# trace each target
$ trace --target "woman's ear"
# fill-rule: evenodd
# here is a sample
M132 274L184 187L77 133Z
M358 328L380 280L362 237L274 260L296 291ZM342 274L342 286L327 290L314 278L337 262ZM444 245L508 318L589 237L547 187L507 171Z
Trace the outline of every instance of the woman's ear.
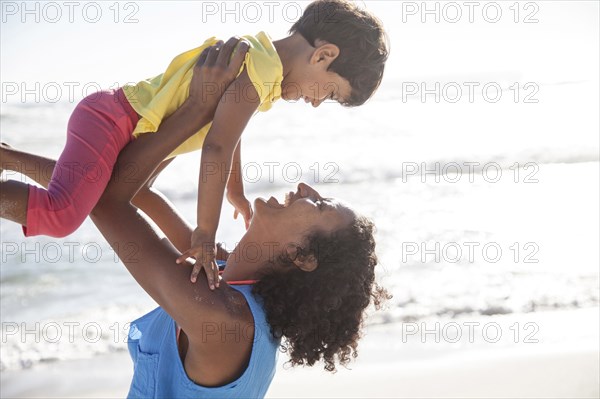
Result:
M303 271L307 272L311 272L315 270L318 266L318 262L314 255L310 254L305 256L299 253L299 250L301 250L301 247L294 245L287 245L287 253L288 257L294 264L298 268Z
M339 48L336 45L319 40L317 42L317 48L315 49L311 58L311 64L316 64L321 63L328 69L331 64L339 56L340 52Z
M311 254L305 257L301 257L299 256L295 261L294 259L294 264L300 269L303 271L307 272L311 272L315 270L317 268L318 264L317 259Z

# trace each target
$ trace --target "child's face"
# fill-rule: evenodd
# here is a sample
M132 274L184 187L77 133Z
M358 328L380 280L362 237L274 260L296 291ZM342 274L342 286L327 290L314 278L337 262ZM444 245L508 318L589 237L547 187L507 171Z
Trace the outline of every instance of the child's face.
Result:
M339 54L339 50L337 46L324 42L318 42L316 48L308 54L305 61L296 65L284 79L282 83L282 97L284 100L291 101L303 100L307 103L311 103L314 107L318 107L324 100L333 100L342 103L351 96L352 89L348 81L336 73L327 70L330 64L336 59Z

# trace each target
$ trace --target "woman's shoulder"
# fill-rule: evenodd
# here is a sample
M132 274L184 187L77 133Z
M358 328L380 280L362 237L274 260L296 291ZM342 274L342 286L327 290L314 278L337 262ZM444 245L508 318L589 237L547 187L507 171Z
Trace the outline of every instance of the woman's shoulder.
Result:
M199 331L193 331L188 335L190 339L187 354L188 360L184 365L187 375L198 385L204 387L227 387L237 382L244 376L248 374L246 370L250 367L254 351L255 326L251 303L247 300L244 290L221 282L220 287L213 292L215 304L221 309L219 319L205 320Z
M255 300L251 291L251 286L243 285L231 285L221 282L220 287L216 291L220 291L220 299L224 305L228 316L233 320L253 320L252 314L255 309Z

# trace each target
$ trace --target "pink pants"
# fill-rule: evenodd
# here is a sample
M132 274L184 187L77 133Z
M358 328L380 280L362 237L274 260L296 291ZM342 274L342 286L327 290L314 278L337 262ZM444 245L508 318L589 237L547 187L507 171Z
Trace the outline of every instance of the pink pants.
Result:
M64 149L57 163L47 190L30 184L27 211L27 226L22 229L26 236L45 235L56 237L65 237L77 229L93 209L110 180L113 168L120 152L133 138L131 134L137 123L139 117L126 99L122 89L97 92L83 99L75 108L68 122L67 141Z

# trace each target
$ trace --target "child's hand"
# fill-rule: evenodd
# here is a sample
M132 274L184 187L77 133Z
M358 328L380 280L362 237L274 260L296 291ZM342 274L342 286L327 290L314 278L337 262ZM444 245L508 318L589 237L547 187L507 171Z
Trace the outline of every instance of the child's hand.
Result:
M245 224L245 228L248 229L251 220L253 216L253 212L251 204L249 200L245 196L243 192L238 192L227 190L227 198L231 205L235 208L234 215L234 219L238 220L237 219L238 215L242 215L244 219Z
M201 269L204 268L209 286L212 291L215 287L219 287L219 269L215 260L216 253L215 240L209 235L197 229L196 228L192 234L191 244L191 248L182 254L176 261L176 263L181 263L191 257L196 259L191 276L191 282L195 283L198 275Z

